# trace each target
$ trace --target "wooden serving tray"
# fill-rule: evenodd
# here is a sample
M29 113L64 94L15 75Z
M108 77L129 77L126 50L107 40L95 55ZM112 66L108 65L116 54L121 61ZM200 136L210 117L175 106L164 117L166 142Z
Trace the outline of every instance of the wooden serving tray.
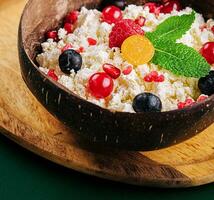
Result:
M162 187L189 187L214 182L214 124L202 133L184 143L165 149L149 152L130 152L111 150L100 152L100 150L92 150L92 148L84 148L79 145L77 141L68 128L67 128L48 113L34 97L26 86L20 74L17 49L17 33L19 20L21 12L27 0L18 0L15 4L13 0L1 0L0 5L0 22L1 26L0 33L0 80L1 84L0 91L0 132L27 149L39 155L59 164L75 170L100 177L122 182L140 185L146 185Z

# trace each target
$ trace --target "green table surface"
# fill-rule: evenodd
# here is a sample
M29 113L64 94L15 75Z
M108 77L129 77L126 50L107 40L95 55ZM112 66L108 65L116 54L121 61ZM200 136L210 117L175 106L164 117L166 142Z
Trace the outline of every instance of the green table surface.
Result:
M189 200L193 199L210 200L214 200L214 184L207 185L193 188L177 189L163 189L133 186L104 180L94 177L82 174L78 172L71 170L65 168L48 161L24 149L0 134L0 200L13 200L17 199L24 200L42 200L69 199L118 200L122 199L125 200L142 200L146 199L150 200L157 199L179 199L183 200L187 199Z

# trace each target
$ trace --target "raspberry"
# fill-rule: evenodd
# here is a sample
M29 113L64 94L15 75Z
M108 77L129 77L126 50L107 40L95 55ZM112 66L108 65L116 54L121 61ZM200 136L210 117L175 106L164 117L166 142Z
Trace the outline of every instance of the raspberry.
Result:
M109 38L109 46L110 48L117 47L121 47L122 44L124 40L128 38L128 37L136 34L140 35L144 35L144 32L138 24L136 24L134 20L128 19L123 19L116 23L111 32Z

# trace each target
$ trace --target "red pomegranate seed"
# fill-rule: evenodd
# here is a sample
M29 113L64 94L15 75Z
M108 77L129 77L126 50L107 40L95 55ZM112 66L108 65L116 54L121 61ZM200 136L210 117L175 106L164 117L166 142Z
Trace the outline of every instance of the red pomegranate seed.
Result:
M159 15L163 6L153 2L154 3L147 3L146 2L145 7L148 7L149 8L149 12L152 13L154 13L157 17Z
M74 26L73 25L69 23L65 23L64 26L65 31L66 30L68 34L73 32Z
M179 0L170 0L163 4L163 6L160 11L165 14L170 13L175 9L175 10L180 11L182 8L181 4Z
M46 33L46 37L49 39L53 39L55 41L59 40L58 39L58 35L57 31L49 31Z
M201 102L207 99L209 97L206 95L200 95L197 100L197 102Z
M105 8L104 8L102 12L102 18L101 16L102 21L110 24L115 23L121 20L122 18L122 11L120 10L121 9L115 6L109 6Z
M83 53L84 51L84 47L81 47L77 50L75 50L79 53Z
M146 19L145 17L141 16L140 16L135 20L135 24L136 23L141 26L141 27L145 25Z
M180 102L177 104L178 108L178 109L182 109L185 108L186 103L184 102Z
M53 79L54 81L58 81L58 76L56 75L54 70L52 69L49 70L47 75Z
M206 59L208 63L212 65L213 63L214 65L214 42L208 42L204 44L200 51L201 55Z
M90 46L93 46L97 44L97 41L96 40L92 38L89 38L87 39Z
M129 66L121 72L125 75L129 75L132 71L133 70L132 66Z
M165 78L164 75L159 75L155 80L155 82L164 82Z
M63 52L72 48L73 46L70 44L68 44L64 46L61 50L61 52Z
M118 68L113 65L106 63L103 65L103 70L110 76L114 79L116 79L120 76L121 72L119 68Z
M69 13L65 18L65 23L70 23L72 24L76 23L76 22L78 19L79 12L77 11L73 11Z
M157 3L153 3L149 2L151 3L147 3L143 6L146 7L150 8L149 9L150 14L151 13L155 13L156 9L157 9L158 5Z
M150 75L148 75L144 77L144 81L147 82L153 82L154 80L154 78Z
M194 104L195 102L193 99L189 98L187 98L185 102L185 106L189 106Z
M112 92L113 91L114 83L112 79L109 75L104 72L98 72L100 73L96 73L90 77L88 84L88 88L90 93L95 97L100 99L101 98L105 98L109 96Z

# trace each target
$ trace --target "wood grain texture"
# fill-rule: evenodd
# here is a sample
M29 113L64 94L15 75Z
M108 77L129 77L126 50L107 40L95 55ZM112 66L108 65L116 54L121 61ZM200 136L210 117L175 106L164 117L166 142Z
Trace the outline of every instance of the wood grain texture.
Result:
M105 150L94 149L87 147L83 147L79 144L77 139L71 134L69 129L62 124L47 112L35 98L27 88L22 80L19 68L16 44L17 38L18 21L26 0L17 0L15 4L13 0L4 0L0 2L0 21L1 25L0 34L0 53L1 57L0 64L0 78L1 82L0 93L0 131L8 137L24 147L34 152L39 155L69 168L97 176L127 183L143 185L149 185L161 187L188 187L214 182L214 125L200 134L190 140L175 146L157 151L145 152L130 152L111 150Z

